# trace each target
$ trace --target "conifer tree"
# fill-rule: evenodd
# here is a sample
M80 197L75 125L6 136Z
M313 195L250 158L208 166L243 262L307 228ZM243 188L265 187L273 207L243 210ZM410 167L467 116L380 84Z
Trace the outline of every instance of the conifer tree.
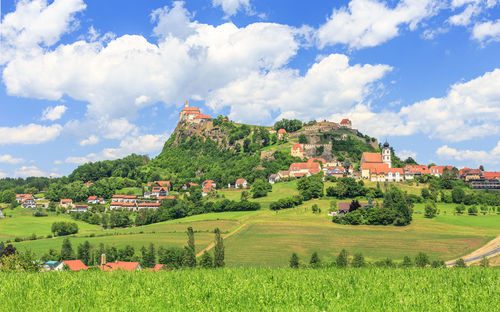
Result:
M355 253L352 263L352 267L358 268L360 267L364 267L366 265L364 257L361 253L357 253L356 255Z
M316 268L320 267L321 263L321 258L320 260L319 256L317 252L314 252L311 257L310 262L311 263L309 263L312 268Z
M87 241L83 242L85 243L80 244L77 248L77 258L82 261L85 265L90 265L91 263L91 250L90 243Z
M346 250L344 248L339 254L336 259L335 261L335 265L342 268L347 267L348 261L348 254Z
M188 245L185 249L184 262L185 265L189 267L195 267L196 265L195 241L194 236L194 232L192 228L193 227L188 227L186 232L188 236Z
M298 255L294 252L291 257L289 261L291 269L292 268L298 268L299 266L299 259Z
M214 267L218 268L219 267L223 267L225 266L224 259L224 249L223 240L221 236L219 228L214 229L215 237L214 258Z
M405 256L403 259L403 262L401 264L402 267L411 267L413 264L411 258L409 256Z
M428 258L427 254L423 253L424 252L419 252L415 259L415 265L422 268L430 264L429 258Z
M63 241L61 249L61 256L62 260L70 260L74 259L74 252L70 241L69 238L65 238Z

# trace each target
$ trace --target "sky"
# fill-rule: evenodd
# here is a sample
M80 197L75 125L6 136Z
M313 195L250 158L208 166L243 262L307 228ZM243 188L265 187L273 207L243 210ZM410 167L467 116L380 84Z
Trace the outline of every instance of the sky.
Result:
M344 1L246 0L132 1L110 0L5 0L1 2L0 91L0 177L56 176L67 175L77 166L86 162L120 158L132 153L156 156L177 124L178 115L186 100L210 116L227 115L234 121L268 126L282 118L297 118L304 121L329 119L336 122L349 117L355 128L382 141L388 140L401 158L413 157L420 163L475 167L482 165L489 171L500 170L500 0L356 0Z

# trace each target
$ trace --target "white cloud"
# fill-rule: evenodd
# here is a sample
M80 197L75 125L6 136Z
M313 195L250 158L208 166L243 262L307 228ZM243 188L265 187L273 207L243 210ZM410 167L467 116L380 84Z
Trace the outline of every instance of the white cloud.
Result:
M415 160L417 156L417 152L416 152L409 150L402 150L397 152L397 156L403 161L410 157L414 159Z
M63 163L64 162L60 160L56 160L55 159L54 164L59 165Z
M142 136L132 137L127 137L120 142L119 147L113 148L106 148L98 153L92 153L82 157L70 157L66 158L65 163L82 164L93 161L99 161L109 159L118 159L129 155L133 153L138 154L151 154L159 152L163 147L168 138L168 134L159 134L157 135L147 134Z
M353 120L353 126L365 132L375 136L392 135L409 135L419 133L427 134L431 137L454 142L489 136L500 133L500 69L496 69L468 82L453 84L446 96L439 98L432 98L402 107L399 112L384 111L376 113L372 111L369 105L358 105L345 115ZM340 118L340 114L333 114L331 118Z
M27 58L17 58L8 63L3 72L3 78L9 95L52 100L60 100L65 94L77 100L88 102L88 115L90 119L99 119L106 123L110 120L124 118L128 120L135 118L139 109L161 102L180 107L186 98L206 98L210 91L219 89L229 83L246 77L253 73L281 68L286 65L297 52L307 31L284 25L269 23L256 23L240 28L231 23L226 23L216 27L191 21L189 13L176 2L172 8L167 7L154 15L157 22L156 33L159 37L158 44L148 42L144 37L135 35L124 35L108 42L93 42L79 41L69 44L62 44L35 57ZM184 18L179 30L165 26L166 21L173 13Z
M100 141L98 137L94 135L91 135L86 139L81 140L79 144L82 146L92 145L96 144Z
M54 121L60 119L67 109L67 107L63 105L59 105L54 107L49 107L44 110L42 116L42 120L47 120Z
M440 147L435 153L442 158L454 160L459 161L464 161L471 162L476 165L486 164L495 165L500 164L500 140L497 145L491 151L475 150L458 150L447 145Z
M321 48L328 45L343 44L348 45L350 48L357 49L376 46L389 40L397 36L400 30L403 26L407 26L411 30L415 30L420 22L424 19L432 16L436 13L439 3L433 0L402 0L393 8L388 7L385 3L377 0L352 0L347 7L343 7L339 9L335 9L325 24L320 27L317 33L318 44Z
M191 23L191 19L193 16L188 10L184 8L184 1L174 1L171 9L167 6L154 10L151 15L152 22L157 22L156 26L153 29L153 34L159 37L176 37L181 39L185 39L196 32L196 23Z
M213 7L220 6L227 16L231 16L236 14L238 11L242 10L246 10L247 12L251 11L250 6L250 0L212 0Z
M37 177L46 176L46 173L35 166L23 166L15 170L15 176L26 177Z
M473 26L472 37L473 38L479 41L500 41L500 19L498 19L494 22L488 21L489 22L479 23Z
M36 55L42 53L42 47L49 47L57 43L62 35L68 32L77 25L74 18L75 14L85 9L86 6L82 0L55 0L48 6L46 0L22 0L17 2L15 11L4 15L0 28L2 40L2 51L0 59L0 64L3 64L9 60L22 55Z
M45 126L34 124L30 124L28 125L22 125L15 127L0 127L0 144L38 144L47 142L53 140L60 135L62 128L60 125L56 124L49 126Z
M280 112L279 118L298 118L304 120L325 117L332 111L348 111L357 103L362 102L369 93L373 84L391 70L391 66L383 65L349 65L349 60L347 56L339 54L333 54L323 58L317 63L313 64L309 70L302 76L295 70L275 70L264 73L254 73L243 79L237 80L220 89L212 92L206 104L215 110L219 110L225 106L231 107L230 116L232 120L257 122L269 119L273 112Z
M58 178L62 176L62 175L57 173L51 172L49 175L49 177L54 178Z
M3 163L16 164L24 162L24 159L20 158L15 158L12 156L8 154L3 154L5 155L0 155L0 163Z

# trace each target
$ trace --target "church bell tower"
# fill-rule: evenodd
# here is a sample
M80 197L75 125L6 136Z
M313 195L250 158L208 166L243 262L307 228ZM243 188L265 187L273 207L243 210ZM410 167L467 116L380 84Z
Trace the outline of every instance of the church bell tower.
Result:
M386 141L383 146L382 151L382 162L388 164L388 168L392 168L391 154L391 150L389 146L389 143Z

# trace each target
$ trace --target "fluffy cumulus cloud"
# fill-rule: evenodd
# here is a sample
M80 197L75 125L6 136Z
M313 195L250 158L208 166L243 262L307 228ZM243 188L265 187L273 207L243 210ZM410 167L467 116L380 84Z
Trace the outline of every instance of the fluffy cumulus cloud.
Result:
M428 99L401 108L399 112L386 111L374 112L369 105L359 104L346 115L354 120L354 126L375 136L392 135L409 135L419 133L427 134L432 137L454 142L493 135L500 133L500 69L496 69L468 82L453 84L445 97ZM332 116L338 118L338 114Z
M78 24L75 20L75 13L84 10L86 6L82 0L54 0L49 6L46 0L21 0L16 3L16 10L4 16L1 23L2 51L0 58L0 65L13 58L23 56L38 55L42 52L43 47L49 47L57 43L62 35L73 29Z
M229 16L235 15L238 11L243 10L250 11L250 0L212 0L212 3L214 7L220 6L226 15Z
M37 177L46 176L46 173L35 166L23 166L15 170L15 176L24 177Z
M349 2L348 7L343 7L339 9L335 9L324 25L320 27L317 33L317 37L319 46L323 47L327 45L344 44L354 49L376 46L397 36L402 28L407 26L411 30L416 29L419 23L424 19L434 15L437 11L438 6L438 2L433 0L402 0L393 8L387 6L384 1L372 0L353 0Z
M226 106L231 106L230 118L239 121L256 121L269 119L273 112L279 112L278 118L298 118L304 120L326 117L325 112L330 111L347 111L355 104L363 101L370 91L373 84L384 76L392 68L386 65L350 65L348 57L340 54L332 54L315 63L304 75L300 75L297 70L284 69L274 70L264 73L254 73L242 79L233 82L211 94L206 104L216 110Z
M156 135L148 134L146 135L142 135L135 137L128 137L120 142L119 146L115 148L106 148L98 153L92 153L85 156L74 156L66 158L65 163L81 164L93 161L98 161L108 159L115 159L124 157L133 153L140 154L151 154L159 152L168 138L168 134L158 134Z
M92 145L97 144L100 140L97 136L93 135L90 135L88 138L81 140L79 144L82 146Z
M21 158L16 158L8 154L3 154L5 155L0 155L0 163L16 164L24 162L25 161Z
M500 41L500 19L499 19L494 22L488 21L489 22L479 23L473 26L472 37L477 40L480 41Z
M0 144L38 144L47 142L53 140L59 136L63 127L57 124L48 126L44 126L36 124L29 124L27 125L22 125L14 127L0 127Z
M49 107L44 110L42 114L42 120L47 120L54 121L60 119L65 112L66 112L67 108L65 105L57 105L59 106Z
M437 155L444 159L450 160L461 161L466 161L474 163L475 165L488 164L492 165L496 165L500 164L500 140L497 145L490 151L478 150L458 150L447 145L440 147L436 152Z

